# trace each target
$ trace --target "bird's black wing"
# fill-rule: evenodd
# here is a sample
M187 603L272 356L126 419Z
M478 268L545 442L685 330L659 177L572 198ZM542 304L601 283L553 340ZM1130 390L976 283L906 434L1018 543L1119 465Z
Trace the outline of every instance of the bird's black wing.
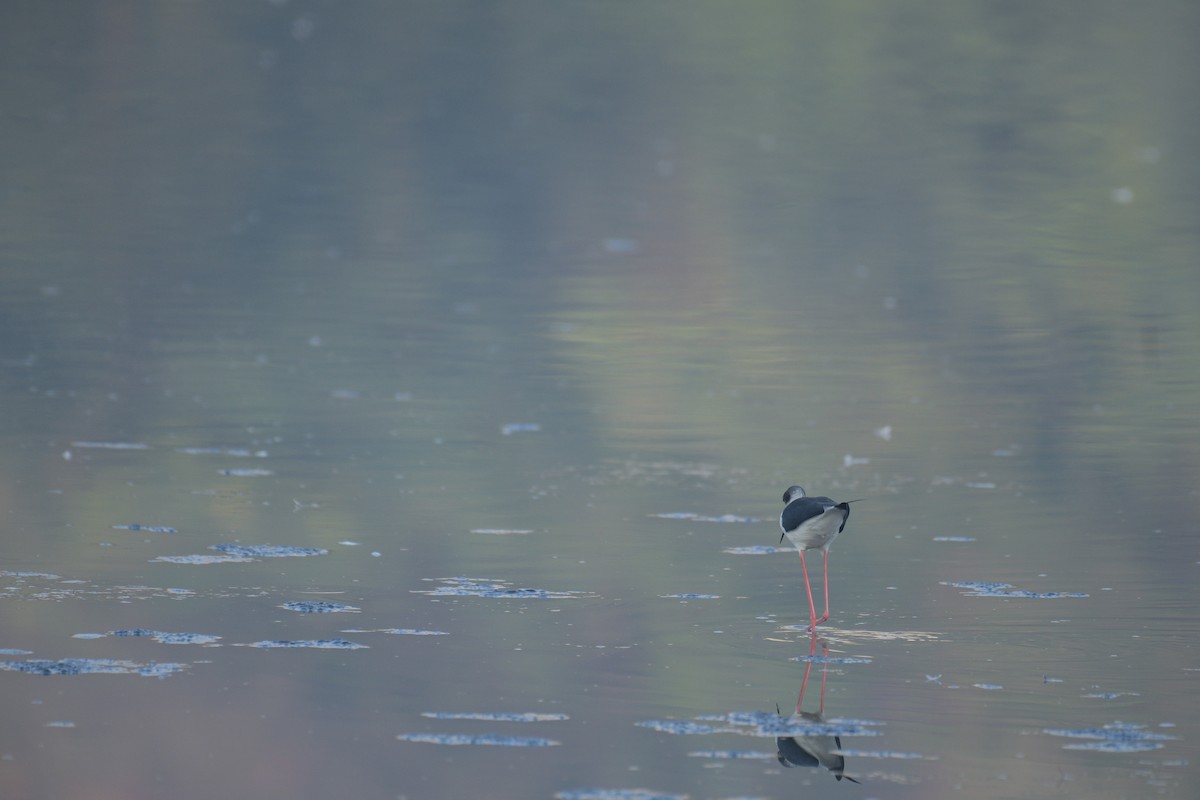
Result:
M806 498L796 499L784 508L781 517L781 528L786 532L793 532L806 522L824 514L827 506L833 505L832 501L827 498Z

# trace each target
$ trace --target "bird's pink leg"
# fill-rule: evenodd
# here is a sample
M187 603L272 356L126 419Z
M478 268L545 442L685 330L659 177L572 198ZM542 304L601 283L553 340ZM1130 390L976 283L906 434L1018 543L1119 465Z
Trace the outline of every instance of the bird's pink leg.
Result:
M807 661L801 687L795 708L795 713L800 714L808 679L810 674L816 647L817 639L814 633L811 640L809 658Z
M803 549L799 549L799 552L802 564L802 570L804 574L805 586L810 607L810 626L809 630L814 632L818 623L815 612L815 605L807 572L806 560Z
M823 616L815 621L814 626L826 622L829 617L829 592L828 569L828 549L823 552L823 564L824 590L825 610ZM813 613L815 617L815 607Z
M828 662L826 659L822 669L820 697L818 716L824 717L824 703L826 691L826 679L828 668ZM822 645L823 656L827 659L829 654L828 647L823 640Z

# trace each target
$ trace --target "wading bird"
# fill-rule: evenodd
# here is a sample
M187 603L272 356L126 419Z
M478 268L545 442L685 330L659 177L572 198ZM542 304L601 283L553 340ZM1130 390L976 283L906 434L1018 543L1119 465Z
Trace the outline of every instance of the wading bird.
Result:
M780 543L786 536L798 549L803 569L805 586L810 607L810 631L815 631L817 626L829 618L828 549L831 543L844 528L849 515L849 503L858 501L837 502L826 496L808 497L802 487L794 485L787 489L783 496L784 508L780 518L781 534ZM823 556L825 611L819 619L816 615L815 606L807 569L805 550L821 549Z

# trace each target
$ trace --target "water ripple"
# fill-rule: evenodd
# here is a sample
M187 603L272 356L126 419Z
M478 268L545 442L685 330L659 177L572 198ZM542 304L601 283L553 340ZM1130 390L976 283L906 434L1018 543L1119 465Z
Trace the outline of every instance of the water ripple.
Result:
M963 596L1041 599L1076 598L1085 598L1090 596L1085 593L1049 592L1035 592L1013 589L1011 584L975 581L940 581L941 585L970 590Z
M724 728L686 720L648 720L635 722L634 725L657 731L677 735L704 735L725 732Z
M1095 740L1090 742L1064 745L1064 749L1093 750L1108 752L1137 752L1163 748L1163 741L1176 739L1178 737L1148 731L1142 726L1128 723L1114 722L1098 728L1074 729L1043 729L1043 733L1058 737Z
M124 629L111 631L109 635L116 637L148 637L159 643L170 644L193 644L208 645L217 642L222 637L213 635L179 632L171 632L143 629Z
M438 636L449 635L449 632L436 630L400 628L381 628L379 629L347 629L339 632L351 634L374 633L381 633L395 635L432 636Z
M144 532L166 534L172 534L177 533L177 528L165 526L145 525L136 523L118 524L112 526L113 529L137 532Z
M810 722L794 721L777 713L763 712L731 712L723 717L729 722L733 732L745 735L781 737L798 736L804 737L817 736L877 736L881 733L875 728L883 724L879 721L835 718L822 722Z
M727 554L740 555L760 555L773 554L783 552L795 552L795 548L789 547L786 548L767 545L750 545L724 548L722 552Z
M813 736L876 736L881 734L875 728L883 723L869 720L833 719L823 722L794 721L777 713L765 712L731 712L723 715L705 715L692 720L648 720L635 722L637 726L675 735L704 735L718 733L731 733L743 735L768 737Z
M150 560L153 562L198 565L202 565L222 563L246 563L254 561L255 559L243 556L231 555L221 555L193 554L192 555L170 556L159 556Z
M421 716L429 718L445 720L469 720L515 722L540 722L569 720L569 715L560 713L548 713L526 712L521 713L499 712L422 712Z
M145 450L149 449L149 444L138 442L84 441L71 441L71 446L83 449L133 450Z
M447 734L425 733L407 733L396 735L398 740L405 741L457 746L475 745L517 747L541 747L558 746L560 742L549 739L530 737L517 737L492 734Z
M718 516L711 516L688 512L667 512L648 515L657 518L716 523L733 523L737 524L758 523L761 519L750 517L745 517L729 514Z
M10 660L0 660L0 670L13 671L42 676L96 674L132 674L162 678L185 669L186 665L175 663L158 663L152 662L145 664L122 660L75 658L58 660L34 659L20 661Z
M458 577L449 578L435 580L443 585L431 590L410 590L415 593L438 597L446 596L463 597L477 597L507 599L572 599L584 597L595 597L592 593L576 590L551 590L525 587L521 588L511 588L504 580ZM423 579L431 582L436 579Z
M251 451L247 449L237 448L203 447L182 447L174 449L179 453L191 455L218 455L243 458L253 457L264 458L269 455L267 451L263 450Z
M268 545L215 544L210 549L229 555L250 558L270 558L315 556L328 554L328 550L320 548Z
M365 649L369 646L341 639L322 639L320 640L270 640L251 643L244 646L267 649L276 648L301 648L324 649L341 649L346 650Z
M860 657L845 657L829 656L803 655L790 658L789 660L805 663L824 664L866 664L873 663L872 658Z
M280 608L301 613L355 613L361 610L357 607L329 601L294 601L282 604Z
M938 760L938 756L928 756L920 753L882 750L875 751L839 748L837 752L845 757L891 759L902 760Z
M642 788L624 789L583 788L557 792L554 796L557 800L688 800L688 796L664 793Z
M710 750L706 751L693 751L686 754L690 757L718 760L769 760L774 761L777 756L773 753L762 751Z

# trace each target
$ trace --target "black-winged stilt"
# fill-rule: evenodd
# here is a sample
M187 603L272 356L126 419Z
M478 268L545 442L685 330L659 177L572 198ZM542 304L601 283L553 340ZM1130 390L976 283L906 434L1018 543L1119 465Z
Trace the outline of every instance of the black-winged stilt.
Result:
M816 627L829 618L828 547L845 527L849 514L849 501L838 503L826 496L808 497L802 487L794 485L787 489L783 496L784 508L780 518L781 534L780 542L786 536L798 549L801 561L807 595L810 606L810 631L815 631ZM823 555L825 610L821 618L817 618L807 570L805 550L820 549Z

